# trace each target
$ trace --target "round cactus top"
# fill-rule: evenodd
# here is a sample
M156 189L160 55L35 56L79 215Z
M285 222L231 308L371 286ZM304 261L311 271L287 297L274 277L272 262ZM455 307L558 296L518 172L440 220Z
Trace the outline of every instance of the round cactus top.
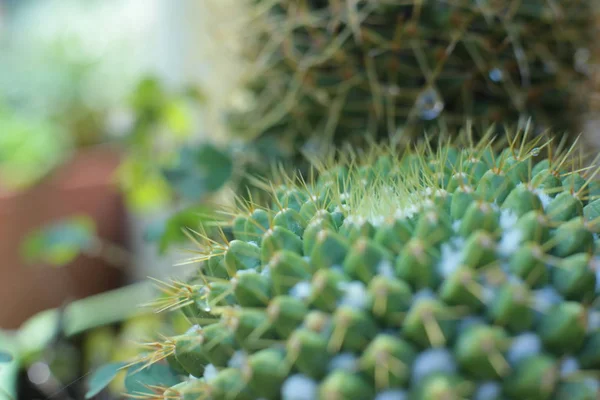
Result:
M489 146L445 146L436 151L423 147L398 156L391 152L374 151L371 155L350 157L332 167L322 168L315 183L292 184L292 178L274 190L271 207L248 206L234 214L230 236L220 241L208 241L208 250L195 260L202 261L197 280L165 284L169 297L161 301L164 308L180 308L195 325L186 334L168 339L159 352L186 379L166 392L174 399L378 399L481 399L597 399L600 382L594 371L600 369L600 279L596 269L600 203L600 187L592 178L596 171L574 168L569 159L572 154L548 151L549 146L523 143L498 153ZM538 160L541 151L555 155Z

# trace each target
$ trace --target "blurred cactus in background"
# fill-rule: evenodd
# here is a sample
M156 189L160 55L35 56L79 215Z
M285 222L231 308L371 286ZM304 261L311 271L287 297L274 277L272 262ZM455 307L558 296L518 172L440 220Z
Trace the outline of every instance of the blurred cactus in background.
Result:
M499 125L521 126L531 118L540 132L550 128L558 136L568 135L572 138L580 133L582 112L586 110L589 94L590 61L593 41L593 2L588 0L528 1L464 0L449 1L353 0L321 0L277 1L256 0L250 2L251 19L243 33L244 54L253 64L243 101L231 114L231 126L242 136L255 139L276 138L281 147L293 153L297 146L308 145L312 152L325 142L363 144L366 136L399 140L441 133L453 135L470 123L480 135L493 123L498 123L499 134L505 128Z

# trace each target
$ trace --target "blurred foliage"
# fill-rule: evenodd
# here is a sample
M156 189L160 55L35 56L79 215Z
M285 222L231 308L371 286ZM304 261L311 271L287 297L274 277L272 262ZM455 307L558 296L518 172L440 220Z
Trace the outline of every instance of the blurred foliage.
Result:
M8 9L3 17L2 35L0 39L0 92L11 107L36 115L53 118L66 127L78 145L90 145L104 139L104 125L109 111L124 98L147 67L147 51L151 46L147 35L153 31L153 9L139 0L114 0L92 1L68 0L47 0L43 2L20 1Z
M0 363L8 363L13 361L14 357L9 353L4 351L0 351Z
M233 166L232 161L228 154L209 144L205 144L197 148L182 148L180 152L178 161L174 166L164 169L163 173L169 183L173 186L174 190L184 198L192 201L196 201L202 198L209 193L215 192L222 187L231 178L233 171Z
M0 63L0 81L1 97L9 109L32 116L37 119L42 119L60 127L61 132L54 136L61 136L61 140L68 140L75 146L90 146L105 140L104 124L109 104L91 104L85 98L87 89L85 81L93 67L90 62L69 60L65 53L69 51L64 45L54 44L45 49L49 54L15 54L15 49L0 47L1 58Z
M199 111L206 100L201 90L189 88L180 91L168 90L156 77L146 77L140 81L131 95L121 118L120 128L115 128L118 134L113 140L122 149L123 157L116 176L117 183L125 196L128 207L133 211L143 213L172 208L178 210L172 216L153 225L146 235L146 239L157 243L161 254L173 244L182 242L185 238L184 229L197 227L200 220L212 213L212 209L204 201L225 186L234 174L233 154L231 149L222 149L212 144L198 139ZM95 238L92 222L82 217L75 216L43 226L28 236L23 246L23 254L29 262L36 261L56 265L65 265L93 245ZM60 163L59 152L43 152L59 145L60 141L52 141L51 132L41 130L38 138L32 136L26 142L31 149L21 157L23 166L19 165L21 171L35 170L34 158L27 155L35 150L39 151L39 157L55 155L56 161L48 166L47 171ZM19 137L16 133L11 140L0 138L0 162L3 151L16 157L18 153L12 149L18 147Z
M0 104L0 156L0 186L9 189L21 189L40 179L62 162L69 152L70 144L57 124L45 119L33 117L29 115L11 112Z
M121 128L121 141L126 151L126 156L118 172L118 181L125 194L129 205L135 210L144 211L159 209L172 202L177 193L173 189L163 173L164 168L178 162L179 152L192 141L198 128L197 111L206 99L198 90L186 90L181 93L171 93L155 77L147 77L140 81L129 98L127 111L123 117L126 126Z
M28 235L23 243L21 252L27 262L39 262L55 266L62 266L70 263L78 256L82 253L90 250L96 242L96 229L95 222L90 218L84 215L77 215L47 225L40 228Z
M27 10L11 28L10 40L0 40L0 184L11 188L24 189L45 177L80 148L107 142L117 145L124 157L115 177L131 211L144 213L167 209L177 210L173 215L153 226L145 238L156 243L161 252L186 239L185 229L193 229L214 213L207 200L227 185L234 175L234 149L220 147L202 139L202 108L209 99L197 88L175 89L168 87L158 78L140 75L134 80L132 70L119 71L121 59L112 51L94 52L89 40L109 43L104 36L104 25L97 26L95 39L85 15L71 27L62 16L65 34L60 33L60 24L33 26L23 22L42 21L43 12ZM158 333L168 335L182 333L187 323L174 321L174 317L134 312L145 296L130 290L130 296L96 297L93 304L79 301L69 304L63 309L40 313L23 325L16 335L14 353L0 353L0 363L9 355L24 369L36 362L47 363L54 378L66 385L82 376L81 365L86 373L108 362L110 366L96 372L88 383L87 394L91 397L110 384L110 391L117 393L126 389L146 390L138 383L170 378L160 367L134 374L132 369L120 372L119 367L139 352L136 341L155 339ZM72 215L39 227L25 238L20 252L27 261L59 266L67 265L81 254L97 255L102 246L93 221L86 216ZM73 6L73 0L53 1L53 6L66 13L72 7L82 12L83 6ZM93 2L96 8L102 8L101 2ZM46 13L53 9L41 4ZM87 31L85 38L78 31Z
M191 87L178 91L167 89L158 78L149 76L141 80L129 98L128 107L132 120L122 135L122 143L127 153L118 172L118 181L131 209L137 212L148 212L170 208L177 210L169 218L161 220L152 225L144 237L148 240L157 243L161 253L165 252L171 245L185 241L184 229L197 227L200 221L212 214L212 209L207 203L207 199L228 184L234 174L234 153L232 148L221 148L200 138L198 134L201 128L200 112L208 100L199 88Z
M113 379L115 379L118 374L120 369L126 365L125 361L118 363L112 363L105 365L98 369L90 380L88 384L89 388L86 394L86 400L94 397L110 384Z
M159 251L164 252L172 245L186 240L186 230L195 229L201 222L214 217L213 207L205 200L226 185L234 173L233 149L222 149L212 144L198 140L196 133L198 128L197 111L205 100L201 92L187 89L181 92L168 91L157 79L149 77L140 81L130 98L122 118L120 134L114 139L124 151L124 157L117 174L117 182L125 194L130 210L143 212L172 207L177 210L173 215L154 224L144 237L149 241L157 243ZM109 390L114 393L122 392L135 381L154 379L152 374L146 376L118 369L122 362L130 359L140 351L134 344L142 339L155 339L157 333L166 334L183 333L188 323L174 321L170 316L145 315L122 321L121 327L105 326L87 331L83 339L83 347L63 345L61 352L65 357L54 356L50 367L57 378L64 382L77 374L75 360L83 356L86 373L108 363L108 367L98 370L86 388L91 397L111 382ZM92 221L84 217L72 216L41 227L26 238L21 251L27 260L65 266L82 253L88 253L99 241ZM43 358L44 354L35 354L27 359L26 365ZM105 305L103 312L116 315L120 312ZM131 303L139 305L139 298Z
M109 1L48 0L43 2L20 1L3 10L0 32L0 133L0 185L11 190L24 189L40 180L70 156L72 151L81 147L91 146L111 140L109 121L116 107L120 105L147 68L144 44L148 46L147 34L151 32L152 9L138 0Z
M34 316L24 323L17 331L9 332L0 330L0 369L6 363L26 370L39 362L47 365L53 378L65 387L77 386L74 390L82 395L74 398L83 398L83 393L102 386L102 375L107 380L106 371L98 371L99 366L106 364L126 362L139 352L139 344L152 338L159 334L170 335L182 333L188 328L183 316L169 315L159 315L146 308L140 307L140 304L154 299L156 294L150 283L146 282L125 287L70 303L63 308L44 311ZM125 378L128 372L124 370L113 374L108 390L116 396L125 390ZM101 372L91 375L87 373L92 371ZM79 379L84 375L87 379ZM4 389L0 382L0 390Z
M86 378L87 394L97 392L105 389L114 394L123 393L126 389L126 381L129 368L123 368L133 358L137 355L140 349L139 344L143 342L152 342L158 334L170 335L184 333L188 326L183 316L148 313L127 319L119 326L103 326L86 332L83 338L84 371L93 373ZM112 374L113 379L109 379Z

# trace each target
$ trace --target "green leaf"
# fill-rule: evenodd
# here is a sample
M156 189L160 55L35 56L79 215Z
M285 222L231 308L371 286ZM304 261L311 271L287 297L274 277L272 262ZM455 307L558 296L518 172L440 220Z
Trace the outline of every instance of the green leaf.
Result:
M118 363L111 363L103 366L97 369L91 376L88 382L88 390L85 395L85 399L89 399L96 395L109 385L111 381L115 378L120 371L128 363L122 362Z
M43 311L35 315L24 322L16 333L15 339L18 346L18 359L27 361L37 359L42 351L49 346L60 336L72 337L101 326L105 326L121 322L145 312L139 305L156 299L156 294L154 286L150 281L143 281L72 302L63 309L64 314L61 319L61 309L52 309ZM0 335L0 346L8 341Z
M8 363L12 362L14 358L13 358L12 354L9 353L4 351L0 351L0 363Z
M33 232L26 237L22 245L22 254L28 262L41 262L50 264L56 266L63 266L71 262L83 251L91 247L95 237L95 224L93 220L86 216L75 216L45 226Z
M154 394L149 386L171 387L181 382L180 378L176 375L172 369L165 365L161 364L153 364L150 366L141 370L141 364L131 366L125 379L125 386L128 395L150 395Z
M230 178L233 172L233 163L229 155L214 146L210 144L205 144L197 148L183 147L179 154L178 164L173 168L166 169L163 171L166 178L180 195L190 200L199 200L208 194L216 191L222 187Z

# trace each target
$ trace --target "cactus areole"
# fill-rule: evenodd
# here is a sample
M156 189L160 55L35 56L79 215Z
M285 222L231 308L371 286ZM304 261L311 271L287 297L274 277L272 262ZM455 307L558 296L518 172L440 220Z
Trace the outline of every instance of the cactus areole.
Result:
M268 208L247 203L233 214L230 239L208 242L205 254L199 257L199 279L171 285L172 306L183 311L194 325L187 333L168 339L160 354L182 376L182 383L164 390L164 399L402 400L499 399L529 400L598 399L600 359L600 288L597 271L600 212L600 186L593 180L596 170L577 167L572 153L550 150L550 144L522 142L497 153L487 144L460 146L451 144L431 151L425 145L399 155L380 149L323 168L315 182L297 184L290 178L272 191L273 201Z

